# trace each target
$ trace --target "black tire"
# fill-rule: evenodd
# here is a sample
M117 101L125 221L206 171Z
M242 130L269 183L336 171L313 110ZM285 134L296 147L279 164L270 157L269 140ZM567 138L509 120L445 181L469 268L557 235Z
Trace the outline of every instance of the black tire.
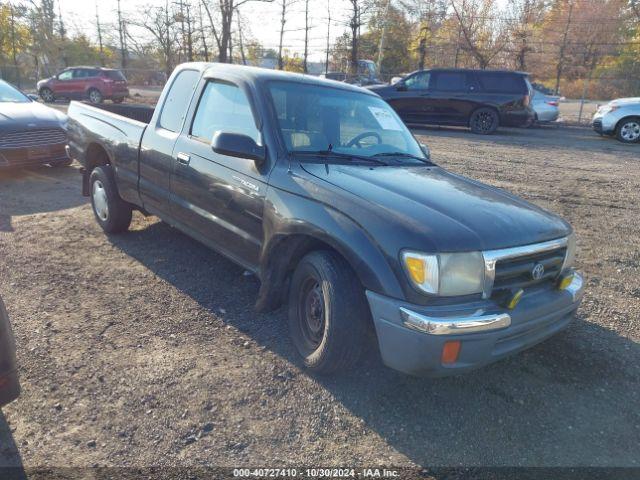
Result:
M469 123L470 128L473 133L486 135L493 134L497 129L499 125L499 117L497 112L491 108L479 108L473 112L470 118Z
M90 103L95 104L100 104L102 103L104 99L102 94L98 89L92 88L87 92L87 96Z
M615 133L616 137L620 142L625 143L636 143L640 142L640 117L630 117L621 120L617 125Z
M91 173L90 178L90 192L92 208L97 221L105 233L120 233L128 230L132 219L132 206L121 198L118 193L115 182L113 170L110 165L96 167Z
M289 294L288 320L290 336L297 351L307 368L317 373L325 374L347 369L355 364L361 356L367 340L367 321L369 313L363 289L358 278L344 259L331 251L315 251L306 255L298 264L292 278Z
M61 168L70 166L73 162L73 160L71 159L66 159L68 160L59 161L50 163L49 165L52 167L57 168Z
M55 102L55 96L52 90L46 87L42 87L44 88L40 89L39 94L40 98L46 103L51 103Z

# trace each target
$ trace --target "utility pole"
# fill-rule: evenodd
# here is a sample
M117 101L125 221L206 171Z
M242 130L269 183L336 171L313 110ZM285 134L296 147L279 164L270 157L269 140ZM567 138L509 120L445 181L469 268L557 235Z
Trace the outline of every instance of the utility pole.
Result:
M14 7L12 3L9 4L10 12L11 34L12 56L16 77L16 84L20 89L20 73L17 61L16 46L15 24Z
M304 49L303 68L304 74L308 73L308 43L309 25L308 21L309 7L309 0L305 0L305 32Z
M209 56L208 47L206 41L206 37L204 31L203 23L202 8L202 4L200 1L199 6L199 12L200 30L203 46L205 61L209 63Z
M281 18L281 25L279 42L278 57L278 69L283 70L284 65L282 53L283 49L283 43L284 29L286 21L286 12L287 0L281 0L282 9Z
M97 1L95 5L96 9L96 21L97 29L99 44L100 58L100 62L101 66L105 67L104 54L103 42L102 38L101 27L99 16L99 11Z
M556 81L555 88L555 94L558 95L560 81L563 70L565 58L565 53L567 45L567 38L569 30L571 24L573 8L574 7L573 0L569 0L569 9L565 29L563 35L563 39L560 47L559 56L557 67Z
M327 31L326 55L325 70L325 74L329 74L329 63L330 41L330 37L331 17L330 0L327 0L327 10L328 14Z
M121 68L125 69L127 65L126 52L125 38L124 31L124 20L122 19L121 6L121 0L117 0L117 5L118 27L120 44L121 56Z
M64 46L66 35L66 31L63 20L60 3L58 3L58 13L59 19L58 32L60 37L61 43L60 48L63 61L65 67L69 66L65 45Z
M382 73L381 67L384 55L384 44L387 27L387 23L389 8L390 8L391 0L387 0L387 2L384 13L383 22L383 28L382 30L378 48L378 57L377 62L378 76Z
M243 42L242 31L240 16L240 14L239 10L236 10L237 20L238 29L239 41L239 48L240 48L242 64L245 65L247 64L246 59Z

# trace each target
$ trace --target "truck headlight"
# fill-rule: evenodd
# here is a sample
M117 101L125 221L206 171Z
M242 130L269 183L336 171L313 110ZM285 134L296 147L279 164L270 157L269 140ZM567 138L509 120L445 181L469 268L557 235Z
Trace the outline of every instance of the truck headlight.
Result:
M562 270L563 272L572 267L575 261L576 251L576 241L575 234L571 233L567 238L567 249L564 262L563 261Z
M474 294L482 292L484 279L484 260L482 254L478 252L428 254L412 251L403 251L401 255L403 265L408 276L415 287L426 293L444 296L457 296Z

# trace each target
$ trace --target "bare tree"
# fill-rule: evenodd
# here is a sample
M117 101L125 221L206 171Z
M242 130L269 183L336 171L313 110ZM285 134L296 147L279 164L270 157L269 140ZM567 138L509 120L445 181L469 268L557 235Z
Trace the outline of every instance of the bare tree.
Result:
M278 52L278 69L281 70L284 68L283 50L283 42L285 31L286 33L285 27L287 20L287 8L298 0L279 0L281 9L280 26L280 30Z
M506 45L506 36L503 31L503 25L495 15L498 10L495 0L452 0L451 4L463 41L461 48L474 58L481 69L485 69L490 65L491 61L503 51Z
M275 0L218 0L211 3L217 8L217 12L215 12L213 6L209 4L209 0L202 0L202 4L205 8L212 32L218 48L218 61L225 64L231 60L229 53L231 44L232 34L232 25L235 13L240 6L252 2L271 3ZM219 30L216 26L217 22L213 13L219 14Z
M177 42L176 21L175 17L170 10L168 0L166 0L164 7L148 6L143 9L142 20L139 22L130 22L144 29L154 37L162 52L166 74L170 75L174 68L175 64L175 51L174 46Z
M515 68L522 71L527 70L528 64L527 60L530 53L534 51L532 43L535 28L544 18L546 11L544 0L509 0L507 11L509 17L508 26L511 38L512 46L511 52L514 54L514 60Z
M569 31L571 27L572 17L574 5L573 0L568 0L568 11L566 19L566 23L564 29L562 39L559 50L558 55L558 60L556 66L556 75L555 92L557 96L559 89L560 81L565 63L566 54L568 43L568 37Z
M365 16L369 9L374 4L367 0L349 0L350 6L350 13L348 25L350 30L350 39L351 43L349 65L350 74L355 75L358 71L360 29L366 22Z

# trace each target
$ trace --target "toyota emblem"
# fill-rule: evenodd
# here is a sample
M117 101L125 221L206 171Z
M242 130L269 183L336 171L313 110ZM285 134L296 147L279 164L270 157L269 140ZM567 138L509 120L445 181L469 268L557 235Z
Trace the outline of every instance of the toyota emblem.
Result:
M536 264L535 264L531 272L531 275L534 280L539 280L544 276L545 270L544 266L542 264L538 263Z

